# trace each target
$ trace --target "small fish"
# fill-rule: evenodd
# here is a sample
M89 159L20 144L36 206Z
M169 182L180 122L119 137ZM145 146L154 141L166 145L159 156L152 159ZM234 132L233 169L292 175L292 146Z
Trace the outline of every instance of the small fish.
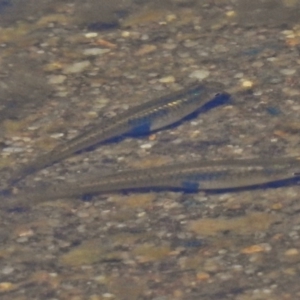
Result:
M183 191L195 192L200 191L215 191L229 189L234 189L257 186L283 180L296 178L300 180L300 157L284 157L280 158L261 158L226 160L198 161L157 167L123 171L106 176L96 176L84 182L53 185L45 188L23 191L20 197L7 199L0 204L5 207L26 206L45 201L62 198L75 197L86 195L101 193L106 193L130 190L153 189L175 189Z
M128 136L143 135L158 130L175 123L181 120L202 108L211 101L215 101L219 104L225 103L230 99L230 95L224 92L218 94L219 90L219 85L215 84L209 84L205 85L195 84L190 87L160 98L152 100L143 104L136 106L121 114L108 120L104 120L91 129L82 133L78 136L64 144L58 146L48 153L38 157L33 161L17 170L9 181L9 185L12 186L25 177L40 170L69 157L92 146L105 142L117 137Z

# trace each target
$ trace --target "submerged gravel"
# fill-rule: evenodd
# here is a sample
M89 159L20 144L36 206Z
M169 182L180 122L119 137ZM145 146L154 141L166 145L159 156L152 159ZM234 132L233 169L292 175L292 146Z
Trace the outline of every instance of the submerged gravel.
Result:
M33 187L41 182L54 184L63 181L80 181L94 173L106 174L116 170L198 159L237 158L263 156L297 155L300 142L299 129L299 29L295 23L298 4L294 7L290 24L286 16L292 9L279 0L270 11L272 22L259 23L254 15L246 23L246 12L232 1L165 1L171 5L142 8L130 2L131 13L118 23L103 22L89 27L88 17L83 18L76 4L53 2L51 15L31 17L31 21L15 23L10 30L5 26L0 29L1 60L9 58L20 82L28 74L33 78L28 68L18 68L13 61L36 59L48 83L43 83L45 98L42 102L40 81L38 96L32 97L33 83L29 85L25 82L22 92L30 105L20 105L21 113L11 113L1 120L1 182L4 186L12 170L36 156L77 135L100 118L109 118L135 105L178 89L196 80L221 82L227 91L232 91L233 101L231 105L217 108L199 116L191 122L149 136L105 145L52 166L26 179L18 187L20 193L24 187ZM300 255L299 185L263 190L248 190L236 193L216 194L186 194L167 191L131 194L95 195L92 199L62 199L35 206L26 211L0 212L0 287L1 299L143 299L147 300L188 299L203 299L268 300L297 299L300 294L298 282ZM78 25L73 18L73 7L76 15L86 26ZM0 109L6 105L0 92ZM275 9L283 9L284 14L280 16ZM49 97L49 85L53 91Z

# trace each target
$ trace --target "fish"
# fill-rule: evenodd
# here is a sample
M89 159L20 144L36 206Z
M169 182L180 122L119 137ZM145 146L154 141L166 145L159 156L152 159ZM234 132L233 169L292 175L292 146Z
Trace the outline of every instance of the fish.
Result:
M32 161L16 170L8 181L8 186L13 186L23 179L27 176L68 158L73 155L81 152L93 146L107 142L117 137L124 137L141 135L145 135L161 129L180 121L200 109L204 107L212 101L220 104L224 104L230 101L230 94L222 91L220 84L216 83L201 84L197 83L184 89L156 99L154 99L129 109L129 110L107 120L102 120L92 128L83 132L76 137L56 147L51 151L45 154L40 155Z
M33 205L37 203L63 198L71 198L94 194L151 189L167 190L172 189L189 192L208 191L217 191L227 189L235 189L267 184L276 181L296 178L300 180L300 157L296 156L289 156L278 158L258 158L238 159L216 160L200 160L156 167L122 171L104 176L98 175L81 182L57 184L45 187L21 191L22 195L1 202L1 205L12 207Z

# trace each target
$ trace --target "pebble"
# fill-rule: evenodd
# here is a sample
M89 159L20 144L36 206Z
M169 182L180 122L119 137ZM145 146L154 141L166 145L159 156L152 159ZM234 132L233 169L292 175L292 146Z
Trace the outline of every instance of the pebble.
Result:
M114 295L109 293L106 293L102 295L104 299L105 298L109 298L108 299L114 298Z
M282 90L286 95L291 96L298 96L300 94L299 90L287 87L288 88L283 88Z
M236 154L242 154L243 153L243 149L241 148L234 148L233 153Z
M244 77L244 73L240 72L238 74L237 72L234 76L234 78L240 78L240 79Z
M199 56L204 57L208 57L209 55L209 53L202 50L198 50L197 53Z
M11 137L11 140L14 141L18 141L22 139L22 138L18 136L15 136Z
M132 34L128 31L123 31L121 34L122 37L128 37Z
M86 33L85 36L87 38L94 38L98 36L98 33L94 32L88 32L90 33Z
M81 233L82 233L86 232L86 228L85 225L81 225L77 227L77 231Z
M149 143L145 144L144 144L139 147L143 149L148 149L152 148L153 144Z
M1 273L7 275L12 273L13 271L14 273L14 268L10 267L4 267L1 271Z
M179 52L178 55L180 58L186 58L190 57L190 54L187 52Z
M19 243L27 243L29 239L27 238L29 237L21 237L15 240Z
M204 196L200 194L194 197L195 202L196 201L199 202L207 202L208 201L208 197Z
M144 34L140 37L142 38L140 39L144 41L149 40L149 35L148 34Z
M174 140L170 143L177 145L181 144L183 140L180 138L178 138Z
M91 64L88 60L83 60L85 61L77 62L68 66L64 68L63 73L68 74L79 73L88 68Z
M95 100L96 104L96 107L101 108L105 105L110 101L108 98L101 97Z
M0 282L0 291L8 291L12 289L13 289L14 285L10 282Z
M110 52L110 49L94 48L88 48L90 49L85 49L83 52L84 55L89 56L97 56L102 55L106 53Z
M157 50L157 46L149 44L145 45L143 45L140 49L135 52L135 55L138 56L142 56L153 52Z
M51 75L53 76L49 76L48 82L51 84L59 84L63 83L66 79L67 77L64 75Z
M255 85L254 84L253 82L248 80L244 80L242 83L242 87L245 88L251 88Z
M287 76L294 75L296 73L296 69L283 69L279 71L281 72L280 73Z
M203 70L196 70L192 72L189 76L191 78L195 78L201 80L205 79L206 78L210 75L210 72L207 70L201 69Z
M159 82L164 83L174 83L175 81L175 77L173 76L168 76L164 77L160 79L159 78Z
M58 139L64 136L64 134L62 133L53 133L55 134L51 134L50 137L53 138Z
M170 14L166 16L166 20L167 22L171 22L177 19L177 16L174 14Z
M212 259L207 259L203 266L203 270L207 272L216 272L220 270L220 264L216 261Z
M198 45L198 41L193 41L189 40L185 42L184 41L184 45L187 49L188 48L194 47Z
M168 50L173 50L177 48L179 46L174 43L168 43L164 45L163 44L163 49Z
M252 67L257 68L262 68L264 65L265 64L261 61L256 61L258 62L254 62L252 65Z
M86 218L90 217L90 214L88 212L84 211L79 211L81 212L78 212L77 216L80 218Z
M295 36L295 35L294 31L290 30L285 30L281 32L282 34L289 38L294 38Z
M299 254L299 253L298 249L294 248L290 248L292 249L288 249L285 253L286 256L294 256Z

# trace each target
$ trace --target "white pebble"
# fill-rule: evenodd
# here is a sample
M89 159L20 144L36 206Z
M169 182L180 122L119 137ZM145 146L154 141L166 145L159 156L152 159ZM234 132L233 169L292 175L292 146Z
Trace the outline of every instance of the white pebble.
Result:
M98 36L98 33L94 32L88 32L90 33L86 33L85 36L87 38L93 38Z
M210 75L210 72L207 70L196 70L192 72L189 76L191 78L195 78L201 80L205 79L206 78Z
M280 70L280 73L284 75L288 76L292 75L296 73L296 69L284 69Z
M174 83L175 81L175 77L173 76L168 76L164 77L160 79L159 78L159 82L164 83Z
M62 137L65 135L62 133L53 133L55 134L51 134L50 137L57 139Z
M144 144L139 147L143 149L148 149L152 148L153 145L150 143L146 143L148 144Z
M89 56L96 56L104 54L110 52L110 49L93 48L88 48L90 49L85 49L83 52L84 55Z
M9 274L13 273L14 272L14 268L10 267L6 266L8 267L5 267L1 270L2 274L8 275Z
M63 72L67 74L78 73L79 73L86 69L90 66L91 63L87 60L79 62L77 62L68 66L64 68Z
M49 76L48 82L51 84L59 84L63 83L66 79L67 77L64 75L51 75L53 76Z

